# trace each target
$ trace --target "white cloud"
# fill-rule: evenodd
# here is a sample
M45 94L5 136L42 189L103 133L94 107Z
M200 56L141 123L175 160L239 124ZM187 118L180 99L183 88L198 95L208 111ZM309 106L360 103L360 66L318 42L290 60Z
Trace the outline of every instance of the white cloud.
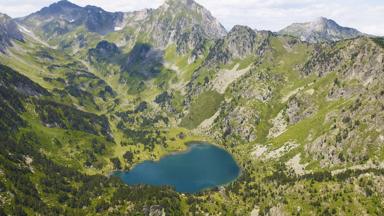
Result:
M238 24L246 25L258 29L266 29L276 31L294 22L302 22L312 20L317 17L322 16L334 19L341 25L353 27L370 34L384 35L384 1L380 0L281 0L200 0L196 0L201 4L210 10L223 24L226 28L230 29L233 25ZM122 0L118 1L104 0L73 0L71 1L82 6L90 4L99 6L109 11L127 11L138 10L144 8L156 8L165 0ZM15 17L23 16L28 14L52 3L55 0L0 0L0 11Z

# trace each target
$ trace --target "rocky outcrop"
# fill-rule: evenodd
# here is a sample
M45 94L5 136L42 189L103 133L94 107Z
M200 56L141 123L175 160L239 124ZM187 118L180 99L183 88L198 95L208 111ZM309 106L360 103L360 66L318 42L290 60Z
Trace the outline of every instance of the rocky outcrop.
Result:
M176 44L177 52L181 54L186 54L190 51L192 51L191 58L190 56L189 63L193 62L198 58L202 56L204 52L204 48L205 42L206 42L208 37L204 32L201 26L197 25L196 25L192 27L192 30L184 33L177 39Z
M97 44L96 48L90 49L88 52L88 57L91 62L101 60L108 61L121 54L121 52L119 48L113 43L103 40Z
M211 49L207 58L207 64L225 64L235 59L241 59L247 57L251 55L257 55L259 56L263 54L268 43L269 32L259 32L257 33L249 27L236 25L238 26L233 27L226 37L219 39Z
M232 55L233 58L241 58L251 54L254 50L256 45L256 41L255 41L257 36L255 32L250 28L245 26L240 26L238 25L233 27L231 31L228 34L226 38L226 42L228 46L228 49Z
M382 77L384 70L384 57L383 48L367 37L363 37L357 39L344 41L339 43L338 46L334 45L330 46L324 45L319 45L310 59L306 63L302 69L303 73L307 75L315 73L319 76L322 76L331 72L339 72L343 78L351 79L357 79L366 82L370 82L375 77Z
M147 206L143 208L143 211L144 215L149 216L164 216L165 214L165 210L162 206L158 205L150 205L152 206Z
M260 120L258 113L254 110L253 110L246 106L242 106L234 107L230 104L226 104L223 108L218 119L217 125L222 134L224 139L236 138L233 140L251 142L256 139L256 129L255 131L257 125Z
M355 29L346 27L343 27L339 25L333 20L321 17L311 22L301 23L295 23L279 31L279 34L288 35L294 36L299 38L303 41L306 41L311 43L324 42L332 42L347 39L355 38L363 35L364 34Z
M234 98L243 98L247 100L255 100L266 103L271 99L274 87L273 83L279 78L265 70L256 67L250 68L248 72L235 82L232 87L233 89L232 94Z

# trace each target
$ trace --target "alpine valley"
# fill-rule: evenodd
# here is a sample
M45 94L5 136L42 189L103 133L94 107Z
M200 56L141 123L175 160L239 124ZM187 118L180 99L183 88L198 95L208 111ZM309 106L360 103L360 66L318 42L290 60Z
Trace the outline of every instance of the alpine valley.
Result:
M168 0L158 8L132 12L109 12L94 6L81 7L68 1L62 0L22 18L13 18L0 13L0 215L277 215L384 215L384 38L364 34L355 29L340 26L333 20L321 18L311 22L293 24L278 32L261 31L238 25L227 31L207 9L192 0ZM239 177L230 183L191 193L178 193L173 186L127 185L112 173L132 170L136 165L149 160L156 161L167 155L188 149L188 143L197 141L215 144L232 155L241 171Z

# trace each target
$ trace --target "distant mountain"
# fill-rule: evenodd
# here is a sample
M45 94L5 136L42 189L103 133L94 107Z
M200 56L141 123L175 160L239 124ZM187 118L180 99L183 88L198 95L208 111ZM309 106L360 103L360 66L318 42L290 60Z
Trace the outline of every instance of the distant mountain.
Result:
M7 47L11 45L11 41L13 40L17 40L21 41L23 40L23 36L20 31L19 31L16 23L8 16L0 13L0 51L3 52Z
M78 27L84 26L88 31L98 33L103 35L115 30L115 26L119 25L122 21L124 17L124 13L118 12L113 13L105 11L101 8L93 6L89 6L81 7L66 0L62 0L47 7L42 8L41 10L30 15L24 18L20 19L21 23L32 29L32 30L40 32L44 37L49 38L65 34L74 30Z
M345 27L339 25L333 20L321 17L311 22L301 23L296 23L292 24L278 32L280 34L289 35L293 36L298 37L303 41L314 43L319 42L330 42L353 38L364 35L356 29Z
M129 12L108 12L100 8L93 6L89 6L81 7L66 0L62 0L38 11L26 17L19 19L20 24L32 31L37 35L48 40L54 44L60 40L66 47L75 45L74 41L78 40L80 44L87 44L87 40L94 40L89 33L96 33L102 36L112 32L118 32L115 37L120 41L118 46L124 46L129 45L131 49L137 41L147 42L152 44L155 47L163 48L172 43L178 44L178 51L183 53L196 48L201 49L204 43L205 39L218 39L226 35L226 30L220 23L207 9L192 0L168 0L157 9L146 9L141 11ZM75 35L76 39L69 39ZM202 52L197 49L196 53Z

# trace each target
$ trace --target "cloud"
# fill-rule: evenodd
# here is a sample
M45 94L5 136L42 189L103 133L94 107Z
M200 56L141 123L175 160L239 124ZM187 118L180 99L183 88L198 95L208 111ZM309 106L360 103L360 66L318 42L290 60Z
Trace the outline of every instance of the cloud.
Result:
M275 0L208 0L196 0L202 5L209 9L222 23L228 29L237 24L247 25L253 28L260 29L266 29L276 31L294 22L302 22L309 21L321 16L330 18L342 25L356 28L367 33L379 35L384 35L384 1L380 0ZM146 8L156 8L165 1L163 0L122 0L118 1L102 0L73 0L73 2L82 6L90 4L99 6L109 11L131 11ZM0 0L0 11L8 14L14 17L18 17L26 15L52 3L55 0Z

